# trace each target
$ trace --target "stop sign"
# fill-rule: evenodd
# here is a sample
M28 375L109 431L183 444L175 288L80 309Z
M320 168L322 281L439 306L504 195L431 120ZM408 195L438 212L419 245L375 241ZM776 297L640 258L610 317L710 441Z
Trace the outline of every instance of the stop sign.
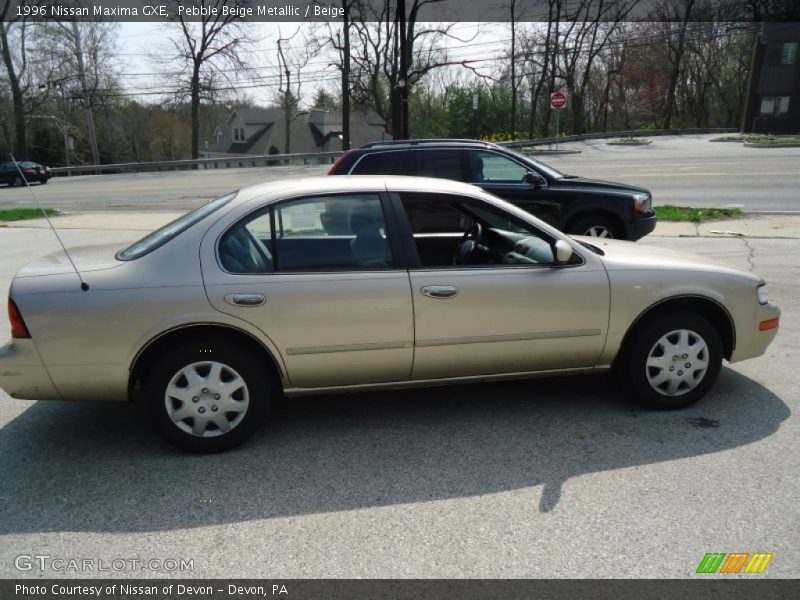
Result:
M565 94L561 92L553 92L550 96L550 102L551 108L558 110L564 108L566 105L567 100Z

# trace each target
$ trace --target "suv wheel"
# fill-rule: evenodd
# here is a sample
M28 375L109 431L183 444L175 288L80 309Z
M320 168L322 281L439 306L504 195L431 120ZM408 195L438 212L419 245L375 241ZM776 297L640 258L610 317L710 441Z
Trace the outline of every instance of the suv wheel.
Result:
M608 217L598 215L596 216L589 216L581 218L574 222L569 228L569 233L576 235L604 238L625 239L625 236L618 224Z

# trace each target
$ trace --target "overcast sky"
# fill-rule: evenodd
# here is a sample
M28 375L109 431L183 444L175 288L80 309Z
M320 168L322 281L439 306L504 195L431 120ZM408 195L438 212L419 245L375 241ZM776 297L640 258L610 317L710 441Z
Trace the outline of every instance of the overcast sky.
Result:
M165 87L163 79L158 76L158 71L170 70L159 65L151 58L169 49L167 38L171 30L165 25L154 23L119 23L118 50L117 59L126 93L142 93L141 100L157 101L160 97L156 93ZM280 32L285 37L296 31L300 23L250 23L256 41L247 52L248 60L251 66L232 75L242 90L257 103L269 104L276 87L276 42ZM463 42L453 39L447 42L449 57L459 60L480 60L475 66L482 66L488 70L495 60L505 52L510 36L507 24L498 23L464 23L455 24L453 32L462 39L471 41ZM334 91L338 84L339 72L323 55L313 58L303 72L303 101L308 102L312 99L315 89L322 87ZM302 38L303 29L289 46L303 45Z

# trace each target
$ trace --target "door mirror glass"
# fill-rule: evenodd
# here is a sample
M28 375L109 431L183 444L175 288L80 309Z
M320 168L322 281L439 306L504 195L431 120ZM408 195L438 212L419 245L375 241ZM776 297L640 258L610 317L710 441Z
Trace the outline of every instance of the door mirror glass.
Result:
M573 249L568 243L563 240L558 239L555 243L556 256L556 260L557 264L566 264L571 258L573 254Z
M528 171L525 175L523 179L524 183L532 185L545 185L546 181L543 176L533 171Z

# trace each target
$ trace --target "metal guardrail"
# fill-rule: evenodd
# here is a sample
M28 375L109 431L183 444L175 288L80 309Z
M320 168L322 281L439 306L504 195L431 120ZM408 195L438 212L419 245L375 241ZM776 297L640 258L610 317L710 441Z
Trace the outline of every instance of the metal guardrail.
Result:
M176 160L75 166L50 168L54 175L74 175L122 172L127 171L149 171L191 169L203 169L236 168L269 166L294 163L311 164L331 164L344 153L341 151L295 154L230 156L196 159Z
M310 164L330 164L345 153L341 151L295 154L228 156L194 159L75 166L50 168L54 175L73 175L108 173L115 173L127 171L157 171L164 170L237 168L270 166L295 163ZM603 132L566 136L555 138L545 138L499 142L498 145L509 148L517 148L585 140L610 138L721 133L738 133L738 128L695 128L689 129L636 130L632 131Z

